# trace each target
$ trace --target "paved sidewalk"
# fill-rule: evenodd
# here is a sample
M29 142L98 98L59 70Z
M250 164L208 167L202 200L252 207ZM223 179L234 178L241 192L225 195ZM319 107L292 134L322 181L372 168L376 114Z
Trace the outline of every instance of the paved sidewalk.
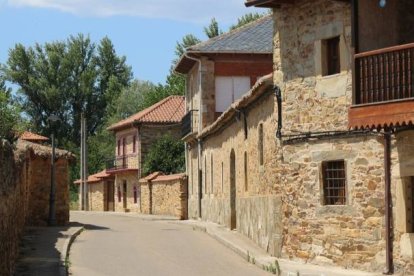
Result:
M378 276L383 274L377 273L370 273L354 270L350 270L333 267L326 267L290 261L289 260L279 259L271 256L264 250L259 247L249 239L243 235L235 231L231 231L223 226L209 222L194 220L188 220L186 221L175 222L193 227L194 230L204 231L211 236L250 262L253 263L261 268L274 273L278 270L280 270L282 276L294 276L298 275L305 276Z
M69 248L69 241L82 230L82 226L77 224L69 224L68 226L60 227L32 227L26 228L25 232L20 244L20 251L15 270L15 275L20 276L62 276L66 275L65 259Z

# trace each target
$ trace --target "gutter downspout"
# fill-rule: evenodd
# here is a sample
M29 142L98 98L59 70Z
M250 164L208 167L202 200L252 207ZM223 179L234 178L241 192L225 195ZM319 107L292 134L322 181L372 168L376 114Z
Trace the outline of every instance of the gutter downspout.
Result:
M392 219L392 209L391 186L391 131L388 129L386 129L384 135L384 159L385 181L385 224L386 246L386 269L383 274L390 275L394 273L393 260L393 251L392 238L393 234Z
M278 114L278 127L276 133L276 137L280 140L282 137L282 98L280 86L274 85L274 92L277 100Z
M198 217L201 218L202 216L202 182L201 184L202 179L201 164L202 144L202 140L198 138L198 152L197 159L198 157L197 167L198 165L197 171L198 175L197 179L198 185ZM202 95L201 78L201 63L200 59L195 58L188 55L188 52L185 52L184 55L187 58L193 60L198 63L199 69L198 68L199 76L198 80L199 82L199 106L198 111L199 109L198 120L198 133L201 133L202 127L202 105L201 100L202 98L201 93ZM191 180L194 182L194 179Z

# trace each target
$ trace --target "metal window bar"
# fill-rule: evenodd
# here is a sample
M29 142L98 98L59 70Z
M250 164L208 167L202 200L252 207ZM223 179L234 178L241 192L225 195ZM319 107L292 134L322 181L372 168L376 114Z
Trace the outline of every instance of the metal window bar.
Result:
M335 161L328 161L323 163L323 168L324 202L325 205L346 205L346 181L345 164L344 160L337 160Z

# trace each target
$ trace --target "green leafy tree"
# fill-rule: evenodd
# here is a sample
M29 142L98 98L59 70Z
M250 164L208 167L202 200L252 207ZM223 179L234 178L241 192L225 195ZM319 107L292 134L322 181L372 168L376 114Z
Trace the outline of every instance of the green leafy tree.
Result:
M204 32L207 36L207 37L211 39L212 38L221 35L223 32L219 27L218 23L215 18L212 18L210 24L206 27L204 27Z
M123 87L127 87L131 79L131 68L126 65L126 59L117 55L111 42L108 38L102 39L98 45L92 42L89 37L79 34L64 41L40 44L27 48L19 44L10 50L7 65L5 70L8 80L20 86L19 92L22 97L22 105L33 126L33 130L48 136L51 131L48 126L48 117L53 114L58 116L61 122L56 134L59 144L73 150L70 146L78 147L80 143L80 122L81 112L85 113L87 120L88 135L94 135L99 127L105 122L107 116L113 112L113 107L112 103L118 96Z
M184 144L180 139L176 139L169 135L164 135L153 144L150 149L146 157L143 166L143 172L145 176L153 172L158 171L168 174L184 172L185 168Z
M237 23L231 26L230 27L229 29L230 31L238 28L252 22L257 20L263 17L269 13L249 13L247 14L246 14L237 19Z
M201 42L198 38L191 34L188 34L184 36L180 42L177 42L175 52L176 57L179 58L185 53L186 49L192 46ZM176 63L177 60L176 60L172 63Z
M14 142L18 130L20 118L19 113L19 109L14 104L11 99L10 89L6 88L5 81L0 78L0 139L5 139L10 142Z

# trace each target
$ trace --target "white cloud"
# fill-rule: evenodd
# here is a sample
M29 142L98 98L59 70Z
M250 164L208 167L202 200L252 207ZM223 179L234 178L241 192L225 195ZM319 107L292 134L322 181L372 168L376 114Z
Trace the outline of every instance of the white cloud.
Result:
M251 8L247 9L244 5L244 0L7 0L8 6L21 7L31 7L55 9L61 11L83 16L107 17L120 15L129 16L136 16L150 18L159 18L183 21L199 23L205 23L212 17L223 23L232 23L236 17L255 10Z

